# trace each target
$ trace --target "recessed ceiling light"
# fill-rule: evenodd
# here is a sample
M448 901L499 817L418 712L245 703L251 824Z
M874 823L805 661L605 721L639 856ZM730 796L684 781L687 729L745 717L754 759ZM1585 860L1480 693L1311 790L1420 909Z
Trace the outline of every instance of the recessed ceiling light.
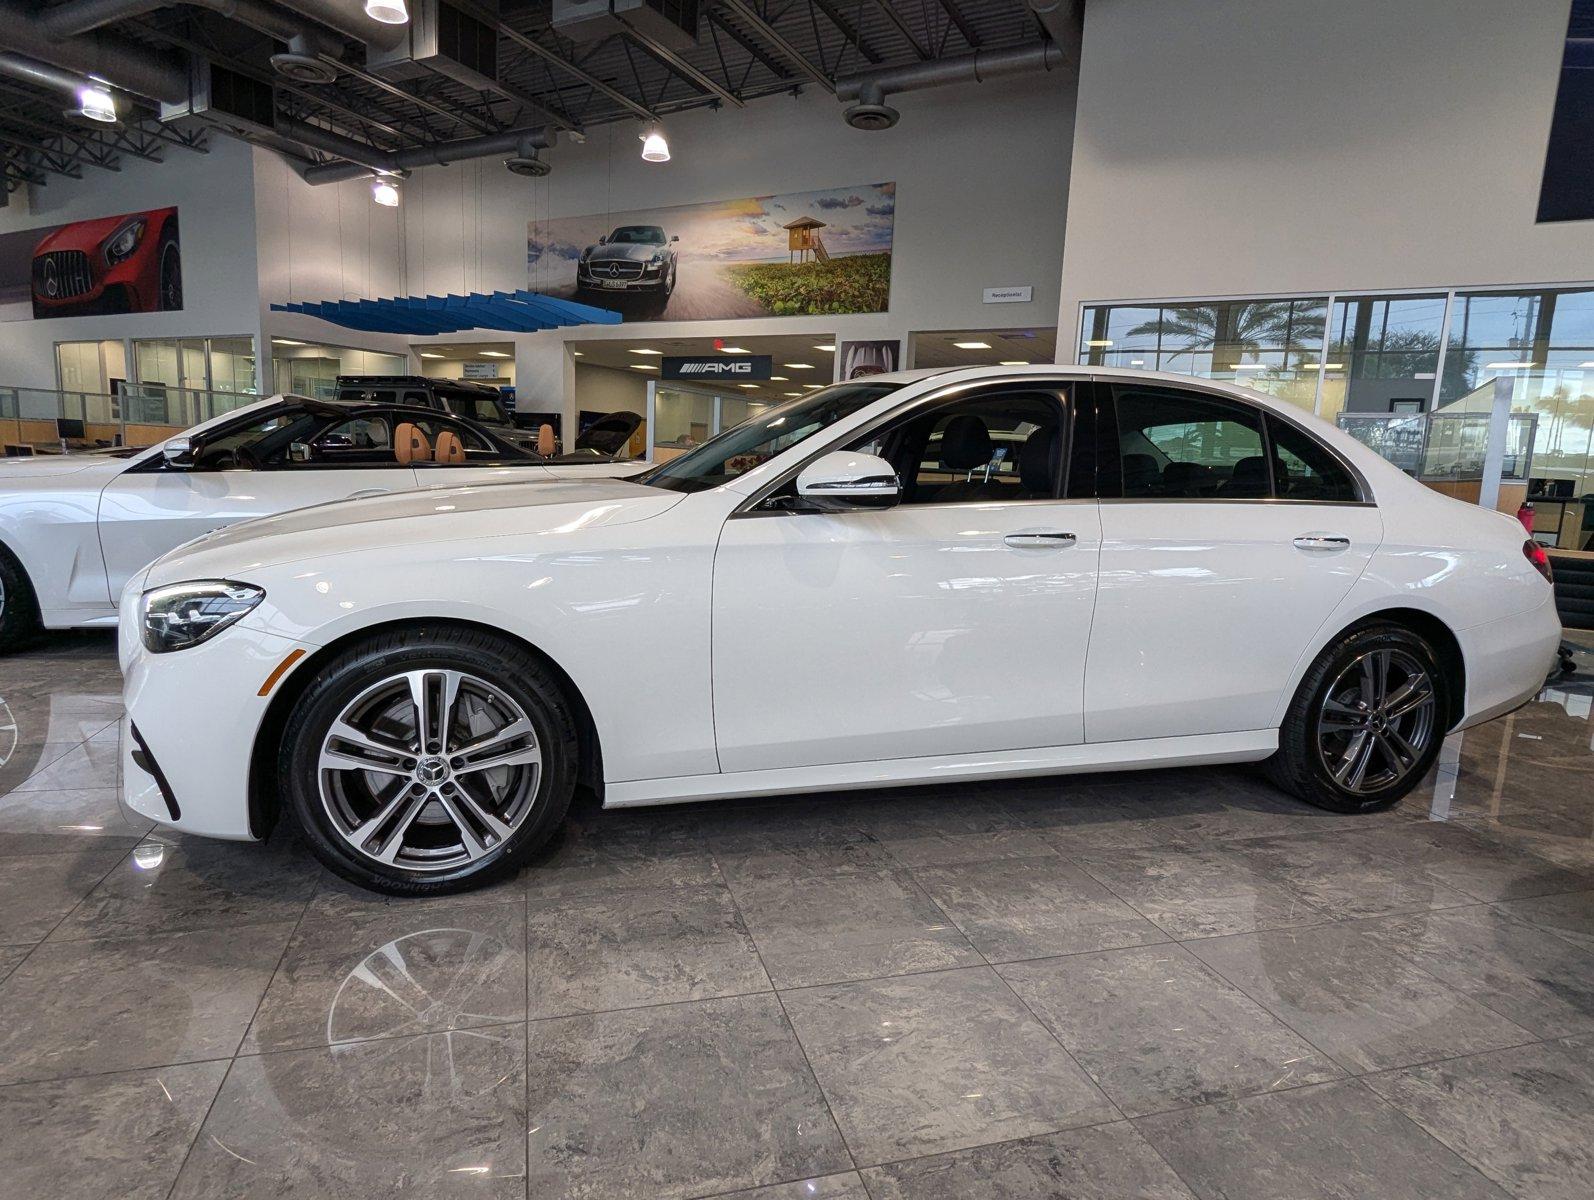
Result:
M789 377L776 375L773 375L769 378L773 381L789 381ZM1589 364L1583 364L1586 366L1594 366L1594 362Z
M982 341L960 341L952 343L955 348L966 350L984 350L992 348L989 343Z
M1307 362L1300 365L1302 370L1315 370L1320 369L1337 371L1343 369L1343 364L1335 363L1320 364L1315 362Z
M1025 365L1029 365L1029 360L1000 360L999 365L1014 366Z
M642 356L662 356L662 352L655 349L647 348L633 348L627 352Z
M818 384L806 384L802 385L805 389L812 390L823 388L826 385Z
M510 353L488 350L482 352L482 357L503 358L509 358L513 356Z
M273 337L271 340L273 344L287 346L302 346L308 344L302 341L287 338Z
M722 345L718 348L721 353L732 354L748 354L752 352L744 348L737 346Z
M803 393L800 391L793 391L782 393L786 396L791 397L800 397Z
M1109 347L1114 344L1112 340L1108 339L1087 339L1085 345L1091 347Z
M657 371L659 368L650 364L630 364L631 368L647 371Z
M1269 369L1269 365L1260 363L1235 363L1231 365L1231 369L1235 371L1256 371Z
M737 386L746 389L758 389L760 385L755 383L742 383Z
M420 357L426 359L442 359L446 357L445 355L437 353L422 351L420 353Z
M1130 360L1129 365L1133 367L1144 366L1144 359L1133 359L1135 360Z
M781 364L785 367L791 369L813 369L814 365L800 362L788 362Z
M1536 363L1532 361L1515 362L1510 360L1485 364L1485 370L1501 370L1526 369L1534 367Z
M836 349L836 345L832 343L833 344L817 344L813 346L814 349L826 352L834 352Z
M584 352L577 350L573 350L571 355L577 357L584 356Z

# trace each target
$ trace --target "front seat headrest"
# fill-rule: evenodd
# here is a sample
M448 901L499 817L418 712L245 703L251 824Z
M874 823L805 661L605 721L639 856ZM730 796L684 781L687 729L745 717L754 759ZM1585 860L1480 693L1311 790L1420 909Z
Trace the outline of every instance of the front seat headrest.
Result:
M1042 427L1030 432L1020 450L1018 461L1021 487L1025 492L1038 493L1049 496L1054 486L1059 446L1056 427Z
M395 457L400 465L409 465L414 462L422 462L431 461L432 449L430 441L418 426L410 422L403 422L396 427L394 433L394 445Z
M1174 497L1191 497L1200 494L1211 482L1211 470L1202 464L1189 462L1171 462L1162 472L1163 494Z
M1156 486L1161 478L1156 459L1149 454L1137 453L1129 453L1122 456L1123 489L1126 496L1144 495Z
M992 440L983 420L977 415L966 413L955 416L949 420L943 432L940 459L941 467L955 471L968 471L987 465L995 454Z
M438 435L433 456L435 463L462 464L468 460L461 439L452 430L442 430Z
M1241 498L1261 498L1267 495L1269 485L1266 459L1258 454L1241 459L1235 462L1230 479L1220 489L1223 495Z

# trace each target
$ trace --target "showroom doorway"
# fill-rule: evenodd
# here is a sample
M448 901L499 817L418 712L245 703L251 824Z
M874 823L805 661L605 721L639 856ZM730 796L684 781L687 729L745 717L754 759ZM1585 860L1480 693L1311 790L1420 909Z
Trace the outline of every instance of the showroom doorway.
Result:
M834 339L820 332L800 335L686 338L604 339L568 343L575 365L576 428L568 441L572 448L601 422L608 428L618 414L632 414L639 420L627 453L663 462L777 404L830 384L835 379L837 348ZM539 414L557 427L559 414Z

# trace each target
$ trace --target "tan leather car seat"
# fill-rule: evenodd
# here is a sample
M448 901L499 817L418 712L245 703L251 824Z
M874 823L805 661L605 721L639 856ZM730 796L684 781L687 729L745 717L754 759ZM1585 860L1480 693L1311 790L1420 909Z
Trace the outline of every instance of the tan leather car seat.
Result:
M468 459L462 442L458 435L448 429L438 433L433 457L435 462L447 464L464 464Z
M408 421L397 425L394 432L394 448L396 459L400 465L409 465L415 462L426 462L432 460L432 447L430 441L418 426Z
M537 452L545 457L551 457L556 451L556 439L552 423L544 423L539 426L537 437Z

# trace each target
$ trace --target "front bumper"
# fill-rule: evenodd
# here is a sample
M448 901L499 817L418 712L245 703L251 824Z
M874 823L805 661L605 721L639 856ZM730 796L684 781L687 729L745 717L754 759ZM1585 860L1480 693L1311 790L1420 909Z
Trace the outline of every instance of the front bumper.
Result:
M249 807L250 764L257 735L270 701L258 693L264 682L297 645L286 638L249 629L240 624L195 648L159 655L127 647L124 628L124 715L122 731L122 803L145 818L197 835L238 840L254 840Z
M1456 632L1466 670L1466 693L1464 711L1456 730L1471 727L1513 710L1530 701L1543 687L1556 661L1563 630L1551 592L1540 607Z
M653 267L649 266L637 277L612 277L600 271L578 268L578 285L585 289L599 291L648 291L662 289L665 278L665 266Z

